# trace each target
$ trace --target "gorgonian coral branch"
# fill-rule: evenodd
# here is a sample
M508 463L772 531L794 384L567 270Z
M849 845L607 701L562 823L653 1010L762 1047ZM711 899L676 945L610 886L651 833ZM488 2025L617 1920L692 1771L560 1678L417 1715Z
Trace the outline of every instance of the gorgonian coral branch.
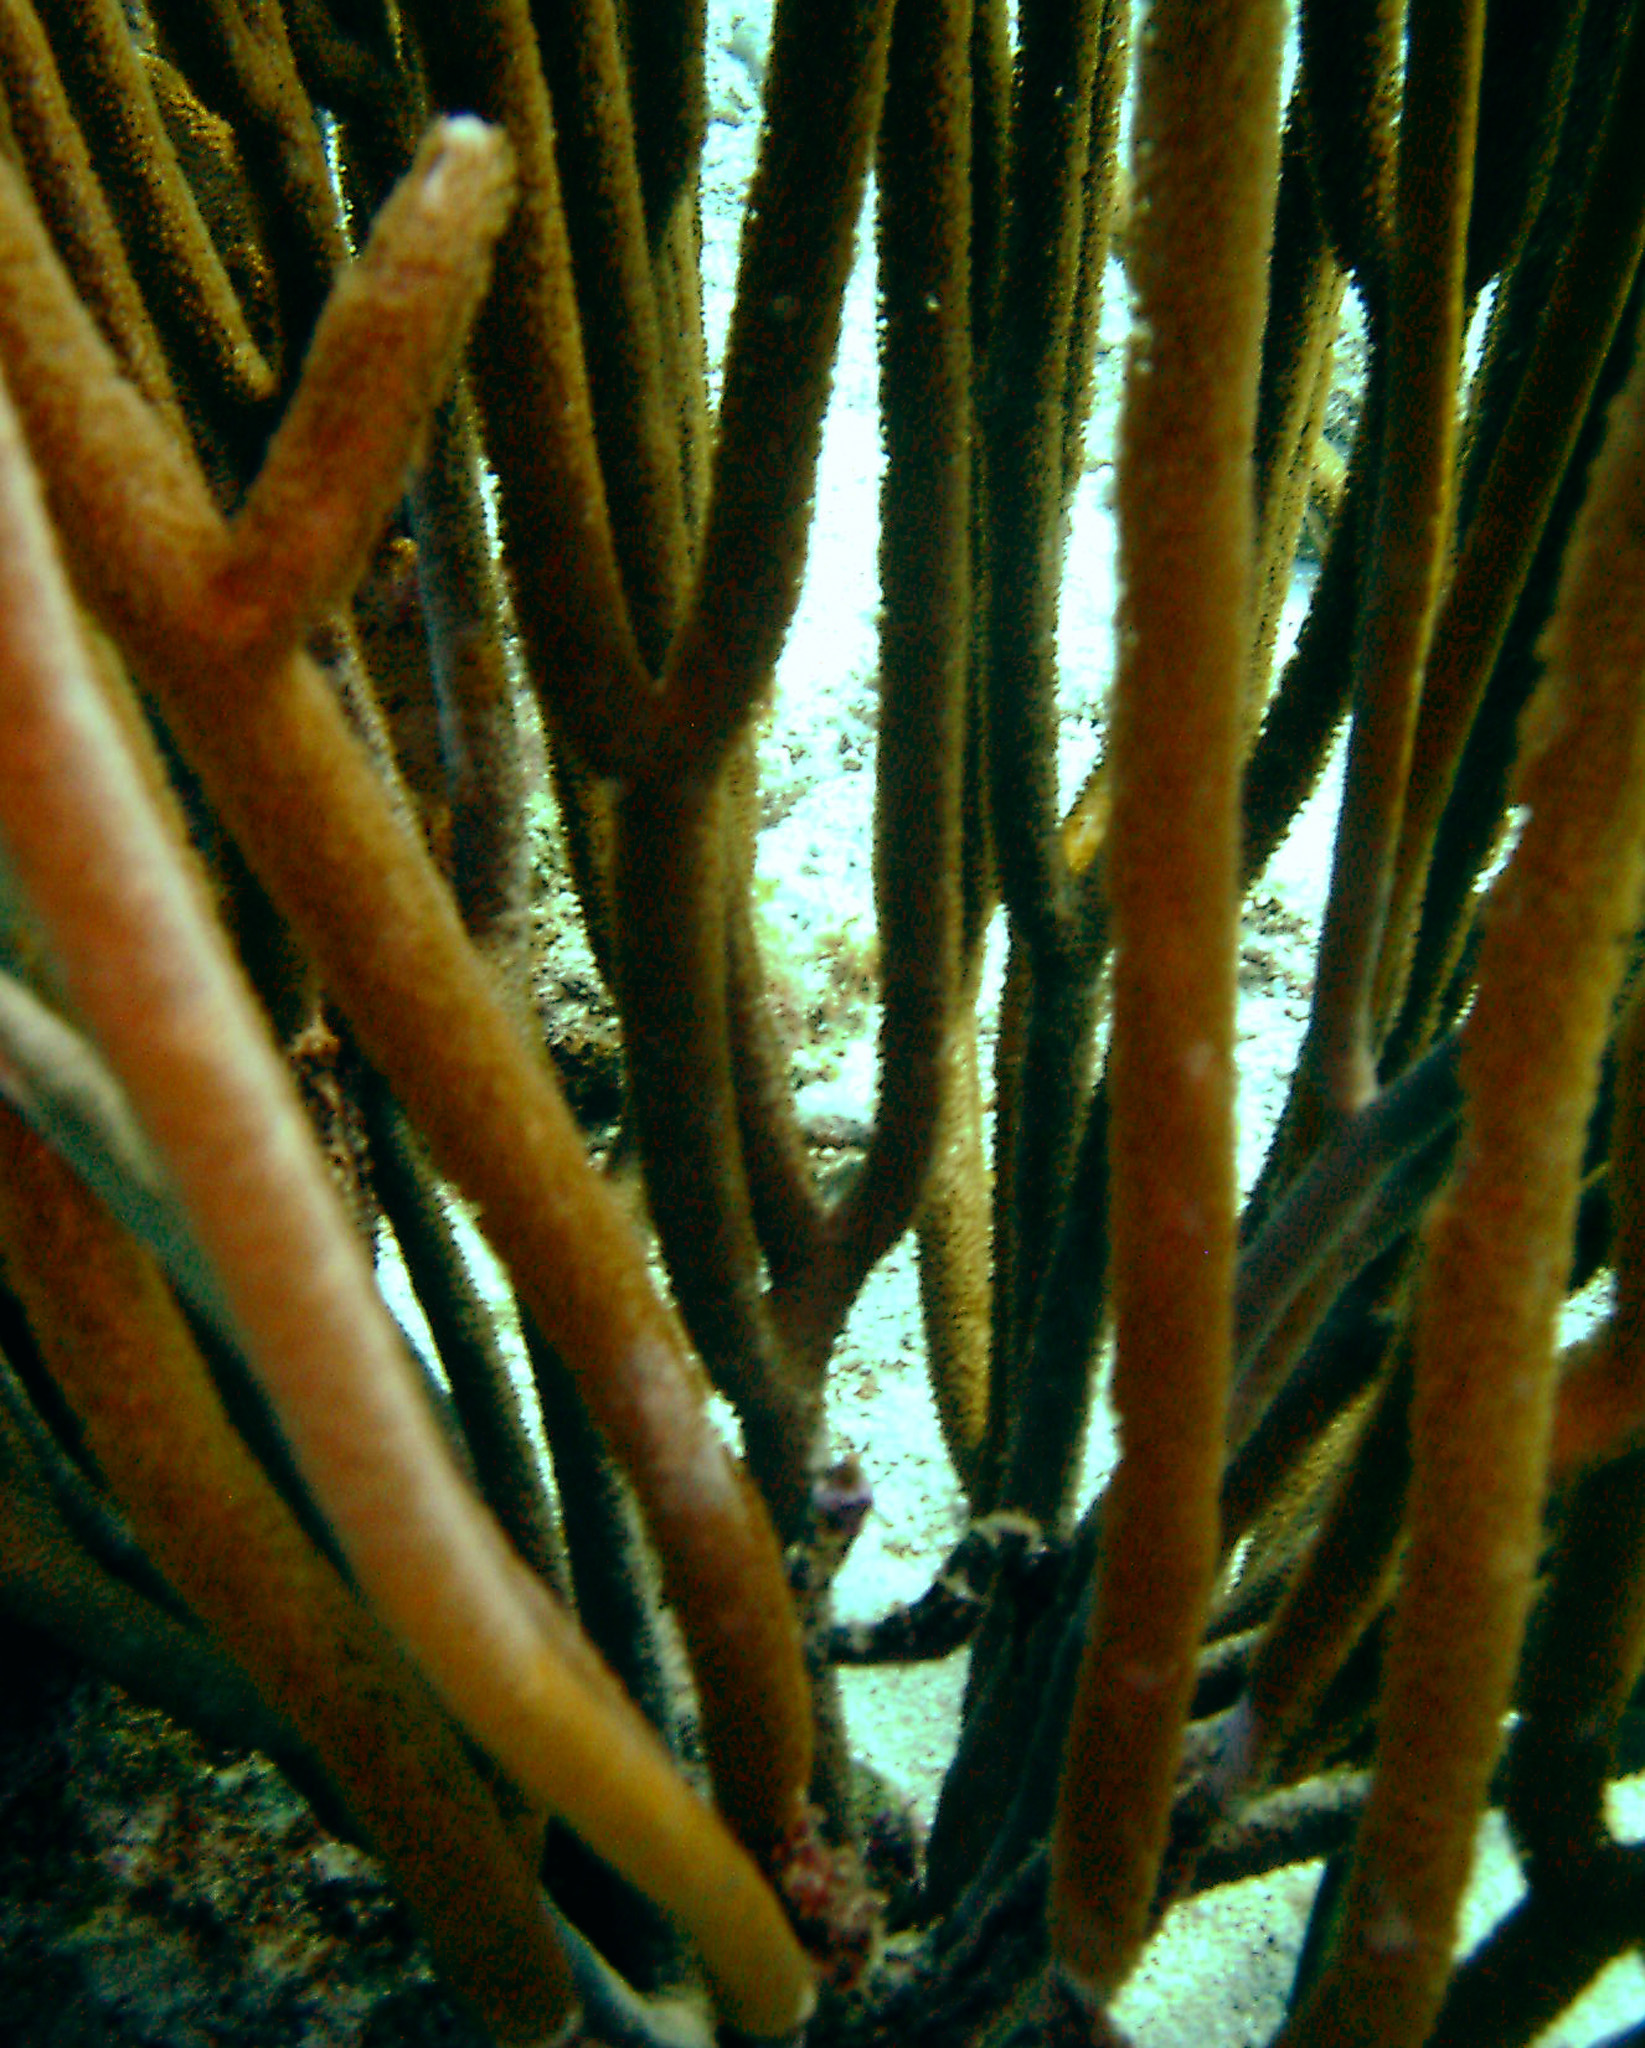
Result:
M773 1898L520 1568L447 1463L272 1050L122 752L59 597L52 607L11 605L19 645L9 821L13 864L109 1057L168 1165L257 1365L285 1413L294 1446L371 1596L417 1650L447 1702L522 1784L554 1804L695 1928L728 2008L755 2032L783 2032L809 2000L809 1972ZM237 613L214 642L199 585L231 548L194 474L111 369L14 201L6 216L9 274L36 314L5 321L0 344L18 372L76 556L145 677L168 688L174 717L358 1027L442 1154L493 1206L500 1245L531 1278L532 1302L585 1371L596 1411L636 1472L697 1657L710 1752L740 1827L773 1849L794 1822L806 1754L798 1644L769 1527L706 1423L696 1382L610 1197L595 1179L562 1103L492 990L432 872L400 827L317 675L301 656L247 663ZM11 453L20 585L55 581L15 440ZM437 178L443 154L495 157L497 142L475 123L439 129L413 179ZM97 863L62 859L90 817L105 834ZM145 556L139 524L150 510L177 553ZM462 1065L465 1105L437 1075ZM39 738L26 738L24 681ZM724 1875L702 1885L705 1853ZM356 1370L337 1377L339 1347Z
M1417 1322L1410 1551L1388 1651L1378 1770L1358 1842L1332 1961L1284 2039L1412 2045L1427 2037L1449 1969L1458 1905L1505 1712L1537 1561L1554 1392L1554 1321L1564 1290L1588 1118L1645 871L1645 369L1636 357L1568 549L1557 611L1542 646L1546 675L1523 721L1516 794L1525 814L1519 844L1488 905L1475 1006L1463 1029L1464 1139L1454 1182L1433 1224Z
M1276 178L1280 9L1261 0L1161 14L1145 43L1136 120L1140 216L1132 258L1141 321L1132 343L1120 456L1121 648L1113 715L1108 883L1116 938L1110 1128L1116 1403L1125 1451L1109 1490L1092 1617L1071 1718L1052 1846L1051 1930L1061 1965L1092 1996L1105 1999L1126 1975L1144 1940L1217 1553L1225 1401L1232 1354L1236 1196L1233 1155L1233 1036L1238 888L1237 790L1249 641L1253 442L1268 238Z

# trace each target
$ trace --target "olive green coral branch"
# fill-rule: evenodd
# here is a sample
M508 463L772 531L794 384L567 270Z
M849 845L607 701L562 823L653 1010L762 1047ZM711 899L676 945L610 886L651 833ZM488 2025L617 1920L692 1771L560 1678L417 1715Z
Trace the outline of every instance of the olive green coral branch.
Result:
M433 0L415 0L409 12L428 58L432 94L449 108L471 108L506 131L515 156L520 198L497 248L492 288L475 329L471 354L476 397L498 482L501 525L509 558L532 566L515 584L514 597L530 670L547 720L596 776L624 774L644 758L658 727L657 696L631 619L594 423L594 407L547 85L525 0L484 0L460 18Z
M83 125L145 296L175 363L184 366L212 397L242 408L272 396L275 376L258 347L171 144L118 0L67 0L48 14L56 57Z
M288 1728L261 1703L247 1675L210 1648L197 1628L175 1613L159 1587L141 1588L113 1566L88 1528L83 1504L66 1502L51 1463L63 1461L62 1451L39 1456L45 1426L31 1416L8 1365L0 1370L0 1487L7 1511L0 1519L0 1599L8 1616L21 1619L72 1651L86 1655L129 1693L191 1723L222 1744L251 1741L302 1781L304 1764ZM98 1499L92 1509L101 1521L109 1518L108 1506Z
M1412 749L1411 771L1391 884L1386 937L1377 973L1377 1016L1384 1026L1402 997L1411 935L1443 807L1453 787L1464 745L1503 642L1624 307L1645 243L1645 165L1636 144L1645 108L1645 36L1634 23L1580 213L1562 254L1535 343L1475 503L1454 572L1437 616Z
M659 673L680 614L690 570L679 436L666 384L655 266L648 242L628 72L614 0L579 0L579 5L539 8L533 16L554 117L555 142L580 305L600 308L600 318L584 323L582 338L613 537L640 655L649 674Z
M619 798L616 865L621 989L631 1060L631 1089L655 1219L688 1323L707 1361L742 1413L752 1462L785 1535L800 1535L809 1506L822 1365L861 1277L906 1219L916 1188L900 1187L903 1211L888 1232L883 1158L866 1199L824 1216L797 1147L772 1148L761 1161L756 1205L738 1121L733 1052L750 1064L745 995L728 981L751 965L746 922L726 904L748 877L734 869L735 754L799 599L814 477L860 201L884 87L889 8L876 0L819 15L788 7L778 13L766 131L750 204L710 496L690 601L667 657L660 742ZM782 1214L802 1233L809 1256L797 1259L795 1244L762 1246L757 1230ZM922 1172L929 1134L907 1131L908 1155L892 1182ZM780 1118L748 1119L750 1135L774 1135ZM763 1288L762 1253L777 1276L769 1300Z
M152 9L163 45L182 66L195 89L230 126L250 190L257 195L258 220L277 288L286 384L293 380L337 268L347 253L320 127L297 67L281 8L249 8L233 0L208 0L206 5L166 5L163 0Z
M92 168L90 155L35 9L28 0L9 0L0 10L0 68L12 136L47 225L80 292L135 384L181 431L182 421L162 345L137 285L108 200Z
M1354 645L1355 708L1310 1020L1294 1088L1302 1144L1357 1107L1375 1090L1372 989L1386 922L1421 685L1441 582L1452 544L1453 462L1464 311L1463 290L1483 33L1482 4L1413 8L1395 176L1395 236L1388 280L1379 470Z
M766 687L800 594L815 475L852 254L857 211L884 89L890 10L887 0L845 0L822 12L788 4L778 7L767 87L768 119L745 222L740 287L728 338L714 477L690 603L670 651L665 681L663 751L702 778L717 768Z

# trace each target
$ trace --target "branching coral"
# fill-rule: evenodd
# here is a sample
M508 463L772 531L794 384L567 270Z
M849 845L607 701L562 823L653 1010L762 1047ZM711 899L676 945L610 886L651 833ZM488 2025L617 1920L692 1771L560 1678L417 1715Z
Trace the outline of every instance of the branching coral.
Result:
M1290 107L1275 0L1161 1L1132 28L1122 0L779 0L720 401L711 403L697 263L706 23L702 5L164 0L0 5L0 825L6 930L0 992L0 1602L171 1711L266 1751L384 1863L448 1979L498 2039L1113 2040L1112 2000L1175 1900L1236 1870L1354 1844L1279 2038L1289 2044L1523 2039L1638 1930L1639 1859L1602 1817L1641 1676L1639 891L1645 847L1645 375L1637 360L1645 29L1631 0L1566 0L1521 51L1509 5L1304 6ZM884 435L876 839L879 1102L850 1175L824 1179L800 1122L769 1008L754 911L759 709L795 610L847 275L872 168ZM829 1583L868 1498L823 1427L830 1354L869 1271L916 1231L933 1395L975 1521L931 1599L869 1631L832 1629ZM1237 910L1348 722L1347 772L1309 1030L1273 1149L1241 1216L1233 1169ZM972 1643L963 1732L896 1960L883 1957L831 1662L944 1652ZM1106 756L1065 808L1056 765L1058 590L1112 244L1135 309L1117 464L1122 601ZM619 1017L643 1214L577 1129L532 1020L523 788L541 744L593 953ZM1291 582L1346 279L1367 312L1366 400L1296 652L1271 674L1279 602ZM448 1191L469 1197L518 1299L556 1486L448 1240ZM1480 1812L1499 1799L1517 1838L1528 1899L1459 1964L1456 1915ZM376 1291L360 1221L391 1226L435 1332L440 1382L421 1374ZM1110 1337L1120 1462L1094 1504L1073 1497L1084 1420ZM988 1126L976 1011L984 934L1002 915L1010 947ZM1560 1303L1603 1264L1616 1273L1609 1319L1561 1355ZM699 1738L695 1770L658 1644L662 1607L678 1620ZM1480 368L1464 379L1462 336L1489 289ZM738 1413L740 1456L709 1422L711 1385Z

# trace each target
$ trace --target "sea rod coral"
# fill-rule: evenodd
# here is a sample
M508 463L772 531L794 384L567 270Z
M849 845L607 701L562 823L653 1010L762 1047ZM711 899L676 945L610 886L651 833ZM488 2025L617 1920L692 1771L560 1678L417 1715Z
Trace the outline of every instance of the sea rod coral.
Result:
M1527 2042L1640 1932L1645 1850L1611 1832L1605 1789L1639 1757L1645 1634L1641 887L1645 850L1645 364L1639 360L1645 50L1638 0L1303 0L1290 67L1281 0L841 0L777 0L724 365L704 343L700 210L709 26L701 0L0 0L0 1605L21 1644L53 1643L209 1737L270 1755L330 1828L376 1857L473 2023L496 2041L1100 2044L1124 2038L1111 2007L1175 1904L1236 1874L1329 1856L1282 2044ZM883 445L874 821L877 1104L844 1141L801 1117L756 906L760 720L799 596L847 277L864 212L873 224ZM831 1356L869 1273L913 1234L932 1394L970 1525L925 1598L864 1628L836 1622L829 1586L870 1498L825 1426ZM1343 733L1347 760L1307 1029L1269 1157L1242 1204L1234 1163L1239 914ZM1115 459L1120 594L1102 755L1069 804L1058 787L1058 592L1115 257L1132 310ZM851 1758L835 1667L949 1655L971 1647L961 1734L919 1867L895 1873ZM569 883L620 1049L621 1133L585 1130L568 1097L568 1023L537 1002L543 903L527 793L552 788ZM1465 1956L1457 1920L1482 1813L1505 1812L1527 1892ZM451 1231L452 1198L467 1201L516 1299L532 1377L515 1380ZM1366 385L1346 449L1322 448L1347 295L1364 313ZM395 1241L438 1353L425 1370L377 1290L373 1238ZM1319 469L1343 478L1308 528L1322 561L1295 650L1274 654ZM1075 1483L1099 1374L1119 1422L1119 1461L1094 1502ZM1607 1270L1610 1307L1562 1348L1565 1298ZM983 946L1005 930L998 1033L980 1033Z

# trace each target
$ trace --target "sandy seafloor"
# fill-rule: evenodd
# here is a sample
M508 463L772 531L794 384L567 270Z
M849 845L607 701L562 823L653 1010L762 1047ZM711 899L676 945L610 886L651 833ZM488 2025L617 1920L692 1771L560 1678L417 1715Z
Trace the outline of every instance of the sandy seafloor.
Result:
M867 1121L874 1101L873 910L870 864L876 677L876 497L880 472L872 267L860 246L821 459L807 577L763 732L759 895L768 961L784 983L784 1003L811 1026L793 1058L802 1114ZM905 1240L868 1281L832 1364L830 1414L836 1449L862 1456L876 1504L836 1586L842 1619L868 1618L920 1594L964 1526L963 1501L946 1463L925 1384L911 1241ZM1319 1870L1313 1863L1198 1898L1174 1913L1115 2008L1142 2048L1257 2048L1278 2027ZM1241 1174L1253 1177L1284 1094L1307 1011L1312 947L1328 879L1337 778L1333 772L1253 896L1242 937L1239 1018ZM1060 771L1065 799L1075 792L1099 750L1115 600L1111 454L1128 317L1123 271L1110 265L1087 471L1070 518L1059 642L1062 676ZM766 8L711 4L710 119L703 188L705 305L711 353L718 359L734 289L739 218L755 152ZM928 1820L955 1740L964 1655L937 1666L842 1672L853 1746ZM1645 2015L1645 1970L1637 1956L1618 1962L1541 2038L1547 2048L1584 2048ZM1479 1869L1464 1919L1465 1946L1510 1906L1519 1886L1504 1829L1494 1820L1483 1831ZM1613 1797L1615 1823L1625 1834L1645 1831L1645 1790L1638 1779ZM1111 1426L1099 1411L1087 1452L1086 1485L1096 1487L1114 1454ZM1301 576L1287 618L1293 633L1309 596ZM996 931L989 966L997 989L1004 947Z

